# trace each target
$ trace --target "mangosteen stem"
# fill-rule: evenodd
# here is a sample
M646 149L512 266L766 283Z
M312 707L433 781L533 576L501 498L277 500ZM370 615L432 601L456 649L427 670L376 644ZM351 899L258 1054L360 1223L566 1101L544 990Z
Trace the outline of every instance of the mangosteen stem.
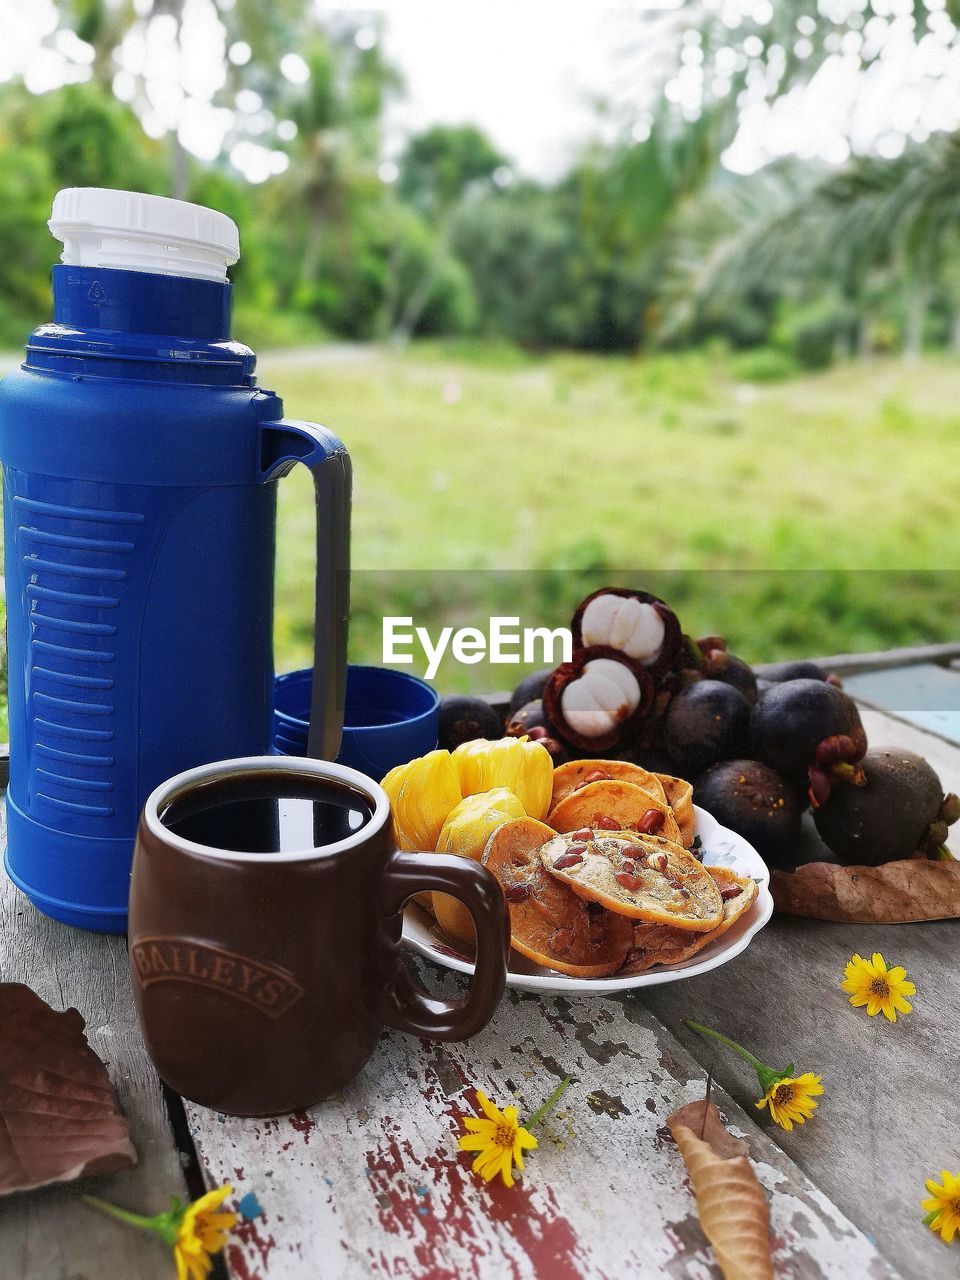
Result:
M934 860L948 862L957 860L949 848L945 844L941 844L931 853L931 858Z
M950 793L945 796L938 814L939 818L948 825L951 825L960 819L960 798L954 793Z
M863 768L859 765L847 762L838 762L828 766L829 772L834 776L860 788L866 784L866 776Z
M685 633L683 635L683 646L686 654L689 658L693 667L698 670L704 670L706 665L706 660L704 655L694 638Z

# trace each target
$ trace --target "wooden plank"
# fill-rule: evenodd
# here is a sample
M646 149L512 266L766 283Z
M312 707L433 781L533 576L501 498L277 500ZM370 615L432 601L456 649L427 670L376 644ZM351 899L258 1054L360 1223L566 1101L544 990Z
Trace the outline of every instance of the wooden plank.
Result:
M848 653L815 657L811 659L827 671L833 671L842 677L868 671L919 664L943 664L960 658L960 642L945 643L904 647L878 651L867 651L859 653ZM766 664L754 664L758 674L762 674Z
M844 688L857 700L907 722L930 734L934 734L960 745L960 673L930 663L860 674L844 680Z
M953 1069L960 1060L960 982L954 962L960 940L960 920L891 926L856 926L776 917L745 953L724 968L685 983L682 1002L671 987L651 988L643 1000L705 1065L713 1065L719 1080L746 1109L757 1095L755 1078L745 1063L688 1032L681 1019L688 1016L727 1033L773 1066L794 1059L798 1069L822 1073L826 1091L814 1120L779 1139L784 1148L824 1192L871 1236L903 1275L922 1280L950 1274L951 1254L921 1222L924 1179L959 1164L960 1103ZM914 1013L894 1026L852 1008L840 987L845 963L855 951L866 956L879 949L890 963L903 964L918 988ZM870 742L898 744L927 756L948 789L960 790L960 749L867 707L862 715ZM960 856L960 835L955 826L950 841Z
M235 1120L187 1103L189 1122L209 1181L231 1178L242 1194L253 1194L263 1213L244 1225L237 1241L228 1247L227 1265L236 1280L315 1280L320 1266L326 1280L359 1277L416 1277L420 1280L594 1280L632 1276L698 1280L720 1276L700 1230L679 1156L663 1122L676 1105L703 1095L704 1073L637 1000L570 995L549 997L510 991L489 1028L466 1044L434 1045L386 1032L365 1070L348 1090L309 1111L266 1121ZM778 1274L804 1280L832 1276L887 1278L895 1273L861 1232L842 1216L754 1122L718 1090L715 1097L733 1129L747 1137L762 1181L770 1193ZM475 1107L475 1087L529 1116L566 1072L575 1080L528 1159L526 1176L513 1189L485 1185L469 1171L469 1158L456 1150L460 1116ZM460 989L455 976L424 965L430 986L449 996Z
M169 1208L172 1195L188 1198L182 1162L175 1146L157 1075L147 1057L136 1022L130 987L125 941L121 938L88 933L57 924L38 913L0 870L0 980L27 983L57 1010L75 1006L86 1020L86 1034L91 1047L105 1063L129 1122L139 1161L134 1169L73 1184L0 1198L0 1275L11 1280L102 1280L106 1275L141 1280L170 1280L173 1270L170 1249L159 1241L103 1216L79 1201L81 1189L138 1212L153 1213Z

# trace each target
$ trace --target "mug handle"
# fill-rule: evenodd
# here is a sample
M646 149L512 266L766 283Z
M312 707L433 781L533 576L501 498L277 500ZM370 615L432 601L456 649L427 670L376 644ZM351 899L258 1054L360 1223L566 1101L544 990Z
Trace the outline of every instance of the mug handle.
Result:
M453 895L467 907L473 919L478 943L474 976L466 999L450 1002L433 998L413 978L405 962L398 958L394 979L386 991L381 1012L384 1022L392 1027L434 1040L456 1041L468 1039L488 1024L504 992L510 941L510 921L506 901L497 879L484 867L470 859L454 856L395 851L384 872L381 901L386 916L398 916L408 900L420 891L435 890Z

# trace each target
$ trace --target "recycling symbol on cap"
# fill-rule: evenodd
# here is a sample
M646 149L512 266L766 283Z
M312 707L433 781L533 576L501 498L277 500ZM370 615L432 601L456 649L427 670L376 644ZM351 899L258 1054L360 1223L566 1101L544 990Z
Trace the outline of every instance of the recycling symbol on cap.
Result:
M93 302L95 306L99 307L107 300L107 295L99 281L94 281L89 290L87 296L89 300Z

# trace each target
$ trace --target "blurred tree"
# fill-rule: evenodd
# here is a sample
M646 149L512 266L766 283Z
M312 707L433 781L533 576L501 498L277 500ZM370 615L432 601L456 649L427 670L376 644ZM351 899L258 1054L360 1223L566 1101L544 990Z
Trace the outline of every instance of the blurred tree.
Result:
M879 291L891 295L885 281L897 280L902 296L904 354L915 358L922 341L927 308L937 288L945 290L955 308L960 309L954 283L957 277L957 222L960 217L960 132L934 136L925 145L912 147L895 161L863 156L839 171L788 166L764 171L733 184L723 197L710 196L724 229L713 228L708 238L711 248L678 235L672 261L671 309L665 332L674 337L689 329L696 315L732 308L751 288L775 286L780 292L837 296L836 328L851 333L861 316L861 334L851 345L865 352L867 324Z
M452 245L470 270L482 327L488 334L505 336L526 347L570 346L598 350L634 348L642 336L645 311L652 301L654 288L650 260L638 255L618 259L599 239L583 231L579 187L573 182L558 192L525 185L466 203L457 214L453 230Z
M36 142L46 153L55 187L84 186L130 187L150 192L162 192L165 185L161 149L144 137L131 118L131 112L110 95L94 80L85 84L66 85L58 92L34 101L21 117L22 137Z
M399 194L419 210L436 232L433 250L424 263L420 278L400 296L399 279L400 236L396 238L391 263L390 295L395 301L394 306L382 313L379 327L384 336L389 335L395 344L404 345L417 329L424 313L429 306L450 255L454 215L459 206L469 198L476 198L491 187L493 177L500 170L506 178L509 174L504 158L482 131L471 125L453 126L437 125L411 139L401 160Z
M472 125L436 125L411 139L402 157L398 189L402 197L429 216L444 217L474 184L488 183L498 169L506 167L506 161L500 152L480 129Z
M376 171L381 150L381 123L385 100L400 85L398 74L384 58L378 41L361 49L356 42L357 24L341 23L335 32L317 33L302 52L309 75L300 90L287 92L285 107L296 128L291 170L277 186L286 210L297 210L301 215L295 228L301 251L281 284L282 296L305 305L328 322L352 289L352 277L362 256L363 226L368 206L383 207L387 195ZM292 232L288 211L287 237Z
M64 86L59 92L37 98L15 85L2 89L0 116L0 240L5 248L0 274L0 342L20 346L28 330L47 316L49 304L49 271L57 252L46 225L53 196L60 187L78 185L132 185L153 192L165 183L155 145L145 138L130 111L117 102L96 82Z

